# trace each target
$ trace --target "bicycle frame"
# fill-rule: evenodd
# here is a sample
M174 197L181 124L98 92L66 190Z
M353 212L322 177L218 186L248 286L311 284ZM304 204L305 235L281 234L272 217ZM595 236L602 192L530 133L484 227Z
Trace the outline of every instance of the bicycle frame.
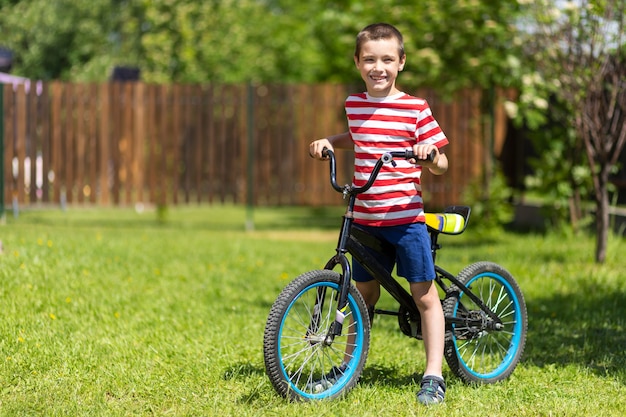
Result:
M321 154L330 159L331 183L334 189L342 193L347 201L335 253L327 262L323 270L318 269L301 274L283 289L271 307L264 331L263 348L266 372L275 390L283 397L294 400L314 400L338 398L353 389L362 374L370 347L371 319L376 314L396 315L401 332L412 338L423 339L420 313L406 283L394 276L380 263L381 255L395 256L395 246L355 223L354 212L358 195L372 186L384 163L394 164L394 158L415 158L411 151L386 152L379 158L365 186L350 185L340 186L336 183L334 154L326 148ZM528 325L526 307L522 292L514 277L504 268L494 262L478 261L465 266L454 276L435 263L440 246L438 242L440 234L451 235L463 233L468 223L471 208L463 206L451 206L438 213L425 213L425 221L429 235L437 289L446 324L443 355L452 372L466 383L494 383L507 379L519 362L524 350ZM351 261L359 262L400 305L397 311L378 310L368 306L352 284L353 273Z
M383 155L376 164L368 182L362 187L347 186L339 187L336 182L336 171L334 155L329 150L330 158L331 183L336 190L343 193L344 198L348 198L347 208L343 218L335 255L325 264L325 269L332 270L338 265L342 268L342 275L337 307L336 319L330 327L325 343L329 346L336 336L341 334L343 323L343 312L347 304L347 295L352 276L351 265L345 253L350 253L380 284L400 305L415 320L421 316L411 295L380 263L366 248L366 246L380 252L385 252L385 243L363 230L353 226L354 221L353 212L357 195L371 187L383 164L388 162L393 163L393 157L403 157L409 159L411 155L407 152L394 152ZM478 297L467 287L453 275L435 264L436 284L447 294L450 290L450 286L443 281L446 279L464 293L493 320L491 326L495 330L501 329L502 325L500 318ZM436 260L437 250L441 248L438 242L439 231L430 229L432 261ZM485 323L468 319L461 319L445 316L446 324L463 324L473 326L481 326ZM399 316L399 312L380 310L375 310L374 313Z

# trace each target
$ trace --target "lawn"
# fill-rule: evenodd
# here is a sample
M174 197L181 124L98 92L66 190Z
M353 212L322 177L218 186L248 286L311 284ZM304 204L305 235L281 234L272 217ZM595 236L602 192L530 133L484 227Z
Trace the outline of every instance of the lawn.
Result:
M424 363L422 343L402 336L393 317L376 318L368 361L360 384L344 400L291 404L276 395L264 373L262 349L263 330L269 308L281 289L301 272L320 268L333 253L342 209L270 208L254 210L255 231L245 231L246 209L240 206L206 206L190 208L170 208L163 219L152 211L85 209L25 211L16 219L10 213L0 231L2 244L0 301L3 314L0 323L0 415L117 416L139 415L208 416L409 416L416 415L553 416L622 415L626 406L626 265L623 240L612 236L605 265L593 264L593 238L530 234L481 235L470 226L464 235L441 238L440 264L454 273L473 261L489 260L502 264L518 279L526 298L529 318L528 342L523 360L509 380L490 386L466 386L443 365L449 389L445 405L426 409L414 400ZM395 308L387 296L380 307Z

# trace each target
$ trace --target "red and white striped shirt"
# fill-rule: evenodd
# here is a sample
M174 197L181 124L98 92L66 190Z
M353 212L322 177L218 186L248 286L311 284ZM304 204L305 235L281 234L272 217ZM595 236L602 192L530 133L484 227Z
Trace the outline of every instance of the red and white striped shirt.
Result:
M448 144L448 140L433 116L426 100L401 93L392 96L380 98L372 97L364 93L349 96L346 100L345 107L351 136L354 143L355 159L355 171L353 182L355 186L361 186L365 184L376 162L384 152L409 150L415 143L432 144L440 148ZM354 210L355 223L371 226L392 226L425 221L421 184L420 180L422 167L413 165L406 160L398 159L396 168L386 163L382 168L376 181L368 191L358 196Z

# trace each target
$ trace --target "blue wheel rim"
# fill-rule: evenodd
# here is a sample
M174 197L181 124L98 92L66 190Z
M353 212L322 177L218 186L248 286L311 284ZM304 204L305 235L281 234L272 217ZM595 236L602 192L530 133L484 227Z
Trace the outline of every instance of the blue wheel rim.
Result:
M284 365L284 359L282 346L283 334L285 331L285 318L288 317L290 312L305 293L315 290L320 287L326 287L334 291L338 291L339 286L332 282L318 282L305 287L291 302L287 308L281 321L278 336L278 355L281 372L289 386L289 389L294 391L300 396L304 398L313 400L331 397L339 393L353 377L355 373L362 355L362 349L364 333L363 320L357 304L351 294L348 294L348 303L349 309L352 313L356 328L355 330L356 336L354 349L352 353L352 358L349 362L346 370L340 378L329 389L319 393L308 392L302 389L292 381L288 371ZM332 307L336 307L335 302Z
M483 373L476 371L468 364L460 353L455 332L453 332L453 336L455 348L460 365L470 374L477 379L489 379L496 378L508 369L516 359L518 350L519 350L522 336L523 324L522 312L520 302L513 287L499 274L491 272L485 272L475 276L465 284L469 288L476 281L482 278L490 278L495 280L504 289L512 303L512 308L514 311L514 322L511 337L508 348L503 358L498 366L490 372ZM458 311L459 303L457 303L454 310L455 317ZM464 293L460 292L459 299L462 299Z

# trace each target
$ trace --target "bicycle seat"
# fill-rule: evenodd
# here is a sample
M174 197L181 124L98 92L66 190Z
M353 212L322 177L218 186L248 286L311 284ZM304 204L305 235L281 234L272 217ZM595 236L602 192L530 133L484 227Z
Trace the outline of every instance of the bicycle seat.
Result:
M426 224L430 230L445 234L453 235L460 234L465 230L468 222L471 209L466 206L449 206L441 213L425 213L426 220Z

